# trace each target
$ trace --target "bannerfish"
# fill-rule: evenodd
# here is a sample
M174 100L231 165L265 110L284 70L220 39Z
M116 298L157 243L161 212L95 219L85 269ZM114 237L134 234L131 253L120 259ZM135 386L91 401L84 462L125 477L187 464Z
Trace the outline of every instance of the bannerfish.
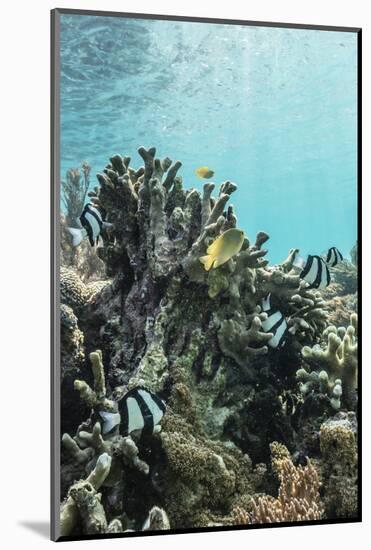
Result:
M331 247L326 254L323 255L323 258L326 263L330 268L335 266L342 261L343 261L343 256L339 250L335 247Z
M285 390L281 396L279 396L279 400L280 400L282 405L282 409L285 415L289 416L293 416L301 405L302 401L297 395L293 394L289 391Z
M201 166L195 170L196 175L201 179L209 179L214 176L214 174L215 172L208 167L206 166Z
M208 271L213 267L214 269L224 264L241 250L242 245L244 241L244 233L242 230L231 228L226 231L217 238L207 249L207 255L203 256L199 258L200 262L204 265L205 270Z
M72 237L72 246L77 247L86 236L93 248L95 244L98 244L99 237L103 229L108 229L113 227L113 225L104 221L101 212L97 207L90 203L85 205L82 213L79 218L83 229L69 227L68 230Z
M270 347L275 348L279 348L284 346L286 342L288 334L288 328L286 320L282 313L278 310L272 307L271 302L271 294L269 293L262 301L261 305L262 309L267 315L267 319L262 322L262 328L265 333L273 333L273 336L267 343Z
M304 268L300 274L300 278L304 280L309 284L308 288L324 288L328 286L331 282L331 278L330 273L328 267L323 258L319 256L315 255L308 255Z
M119 412L100 411L99 414L103 422L102 430L103 436L109 433L118 425L120 425L120 433L123 435L129 435L133 432L139 430L144 434L148 435L152 434L156 425L159 424L166 410L166 405L158 396L140 386L131 390L119 401L118 406Z

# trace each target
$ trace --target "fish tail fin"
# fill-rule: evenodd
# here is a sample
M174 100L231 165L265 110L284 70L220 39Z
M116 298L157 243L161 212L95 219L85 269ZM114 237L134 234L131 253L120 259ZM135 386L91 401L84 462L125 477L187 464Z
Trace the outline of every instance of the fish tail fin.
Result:
M80 229L68 227L69 228L67 228L72 237L72 246L75 247L76 247L82 242L83 238L84 235L82 230Z
M205 270L208 271L210 270L212 266L214 261L214 257L211 255L207 255L199 258L200 262L204 265Z

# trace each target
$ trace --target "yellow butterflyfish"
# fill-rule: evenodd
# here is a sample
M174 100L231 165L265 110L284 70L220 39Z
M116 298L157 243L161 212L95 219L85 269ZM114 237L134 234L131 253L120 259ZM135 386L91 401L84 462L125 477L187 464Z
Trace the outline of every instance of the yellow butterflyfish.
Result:
M212 268L216 268L222 265L238 253L241 249L245 236L242 230L231 228L226 231L217 238L207 249L207 255L203 256L199 258L200 262L204 265L205 270L208 271Z
M201 166L195 170L196 175L200 178L203 179L207 179L212 178L215 172L208 167L206 166Z

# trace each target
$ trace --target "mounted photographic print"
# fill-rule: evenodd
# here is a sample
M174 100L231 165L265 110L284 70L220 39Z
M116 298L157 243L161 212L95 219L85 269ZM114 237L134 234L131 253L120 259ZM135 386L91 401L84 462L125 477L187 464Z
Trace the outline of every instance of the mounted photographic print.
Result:
M67 540L360 521L359 409L361 394L358 312L360 249L360 29L60 9L52 11L52 305L52 539Z

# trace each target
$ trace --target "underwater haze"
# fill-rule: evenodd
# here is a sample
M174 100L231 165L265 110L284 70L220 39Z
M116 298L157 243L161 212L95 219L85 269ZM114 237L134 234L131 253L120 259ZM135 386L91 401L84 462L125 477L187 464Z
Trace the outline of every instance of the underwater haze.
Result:
M83 160L89 161L94 174L102 171L113 153L132 156L134 166L140 165L137 148L155 146L159 157L168 156L183 163L179 173L183 178L185 188L195 187L201 189L204 182L195 175L195 169L206 165L216 173L211 180L218 184L226 180L234 181L239 187L233 197L239 227L253 240L257 232L263 230L270 234L268 258L273 263L282 261L291 247L298 247L302 254L319 254L335 245L347 257L356 240L357 220L357 39L356 33L170 21L162 21L74 15L62 15L60 40L61 62L61 179L69 168L81 166Z

